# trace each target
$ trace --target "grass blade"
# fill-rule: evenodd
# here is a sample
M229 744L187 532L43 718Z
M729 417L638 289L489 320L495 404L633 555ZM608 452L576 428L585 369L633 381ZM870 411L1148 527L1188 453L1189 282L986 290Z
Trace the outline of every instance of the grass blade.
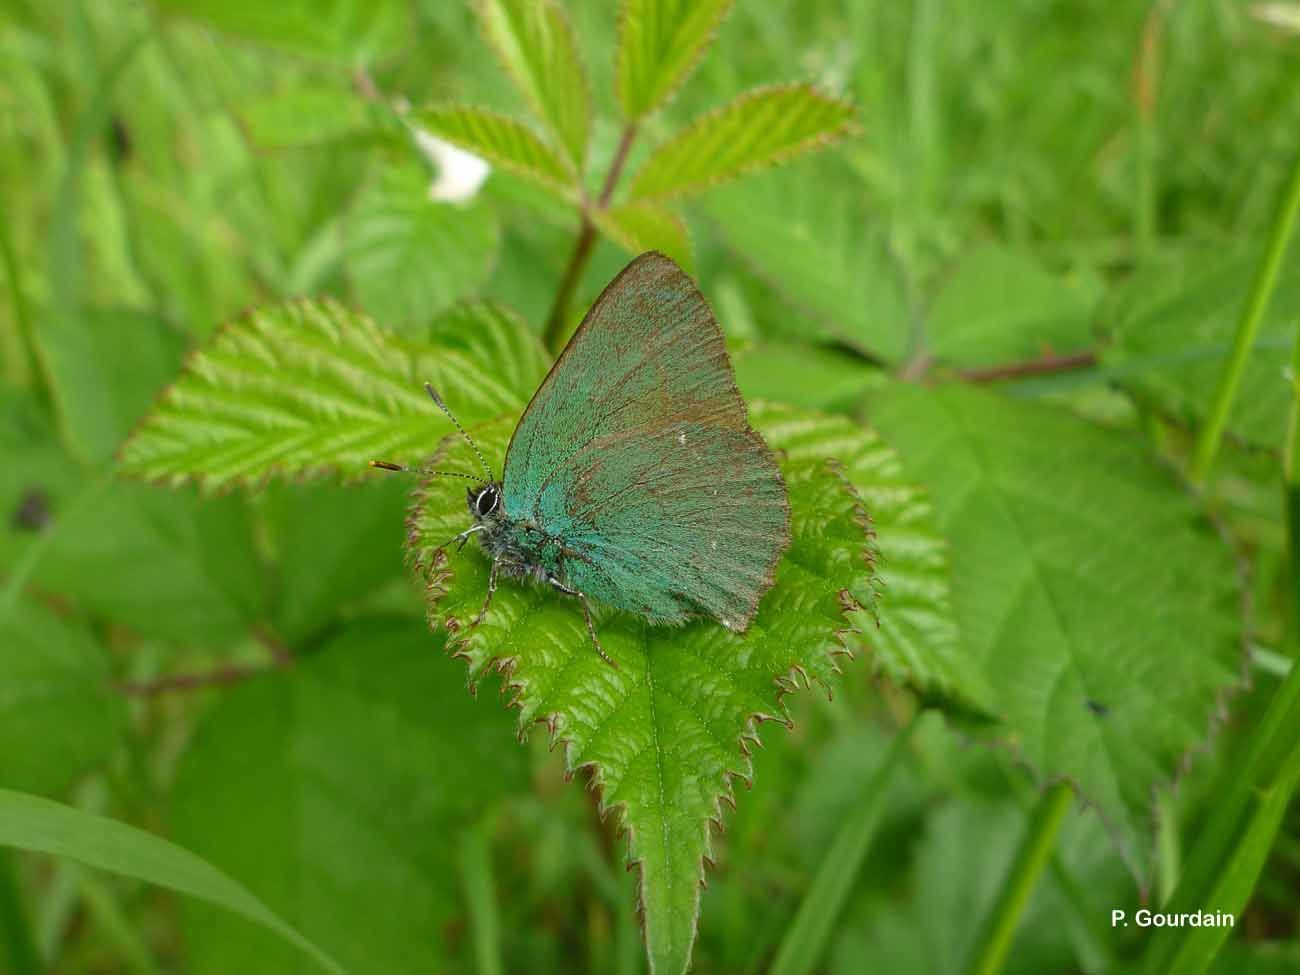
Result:
M1073 798L1073 788L1066 782L1058 782L1046 791L1033 811L1023 840L992 910L985 920L976 948L965 970L973 975L993 975L1000 970L1009 950L1020 918L1039 877L1050 860L1057 836Z
M1266 250L1237 330L1231 355L1221 374L1210 413L1197 435L1191 465L1191 477L1194 483L1204 483L1217 451L1251 349L1264 314L1278 282L1279 273L1293 227L1300 209L1300 155L1297 156L1277 212Z
M922 713L918 713L896 736L885 756L862 791L865 800L855 806L852 814L840 828L779 947L771 969L771 975L802 975L815 969L825 948L833 926L841 912L860 869L883 812L890 782Z
M156 836L130 826L33 795L0 789L0 845L73 859L86 865L149 882L213 903L271 930L313 958L323 969L336 975L343 975L344 969L270 910L246 888L198 856Z

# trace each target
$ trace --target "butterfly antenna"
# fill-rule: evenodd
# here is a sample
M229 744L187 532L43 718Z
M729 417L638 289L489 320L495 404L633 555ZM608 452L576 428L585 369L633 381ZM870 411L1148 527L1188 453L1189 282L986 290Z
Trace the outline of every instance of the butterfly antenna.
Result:
M425 382L425 388L435 404L449 419L458 431L471 446L490 482L494 482L496 479L486 461L484 456L473 439L463 427L430 383Z
M455 477L470 480L476 483L482 483L482 479L476 476L460 472L442 471L425 468L416 468L397 464L392 462L376 460L371 460L368 465L373 468L394 472L409 473L428 476L440 476Z

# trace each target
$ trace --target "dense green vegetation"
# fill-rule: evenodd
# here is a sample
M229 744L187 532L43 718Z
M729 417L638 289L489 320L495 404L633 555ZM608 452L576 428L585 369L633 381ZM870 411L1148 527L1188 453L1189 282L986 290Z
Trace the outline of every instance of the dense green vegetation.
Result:
M1300 210L1300 8L1295 3L817 2L440 0L0 2L0 972L813 972L1285 972L1300 968L1300 539L1300 422L1300 245L1287 246ZM791 497L793 545L751 631L739 637L708 621L659 630L607 610L598 619L617 671L593 654L580 611L550 593L508 581L477 628L488 565L474 545L445 562L435 546L466 526L463 484L379 475L367 459L421 463L453 429L421 390L434 382L497 466L520 411L595 295L634 254L662 249L695 276L721 322L754 424L778 452ZM1232 928L1141 928L1138 908L1234 915Z

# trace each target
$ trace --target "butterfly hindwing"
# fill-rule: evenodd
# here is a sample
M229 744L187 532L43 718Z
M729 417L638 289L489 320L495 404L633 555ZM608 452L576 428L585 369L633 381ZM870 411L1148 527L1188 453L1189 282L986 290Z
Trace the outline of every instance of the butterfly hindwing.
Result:
M687 276L668 258L653 252L634 260L602 293L530 403L507 450L503 504L508 517L530 521L564 541L569 582L594 598L660 622L677 622L702 611L739 630L748 625L789 541L787 493L773 454L748 423L719 328L702 296Z

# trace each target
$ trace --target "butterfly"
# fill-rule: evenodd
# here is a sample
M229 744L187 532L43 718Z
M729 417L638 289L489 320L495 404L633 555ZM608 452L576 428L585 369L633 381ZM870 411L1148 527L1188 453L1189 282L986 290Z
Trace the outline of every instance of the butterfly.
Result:
M719 326L695 284L671 259L655 251L634 259L601 293L533 396L511 438L500 480L438 393L426 383L426 390L474 451L485 477L455 472L414 469L374 460L372 467L475 480L466 493L471 525L441 548L475 539L492 562L486 596L475 625L487 615L501 574L535 580L581 602L588 631L599 656L617 668L601 644L592 620L590 599L641 616L652 624L680 624L693 617L712 617L734 632L746 631L790 541L787 486L770 448L749 424Z

